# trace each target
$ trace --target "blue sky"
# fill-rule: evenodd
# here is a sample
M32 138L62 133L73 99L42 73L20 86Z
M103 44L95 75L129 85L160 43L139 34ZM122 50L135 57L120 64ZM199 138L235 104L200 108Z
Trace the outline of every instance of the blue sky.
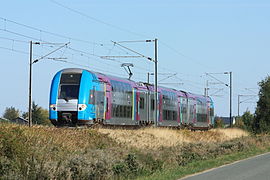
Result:
M49 58L64 58L63 62L44 59L33 65L33 100L44 108L48 108L48 99L51 79L55 73L61 69L69 67L82 67L92 70L123 77L128 77L121 64L128 62L135 64L133 70L134 75L132 79L136 81L146 81L147 72L152 72L154 67L152 63L143 58L133 58L103 59L99 56L127 56L134 55L110 41L141 40L158 38L158 48L159 80L166 79L159 83L178 83L162 85L203 95L207 79L209 83L209 93L213 98L216 108L216 115L227 116L229 112L229 89L223 84L217 84L215 80L204 73L220 73L213 76L225 83L229 83L229 76L221 73L228 71L233 71L233 115L237 115L237 95L256 95L258 91L257 83L266 77L269 71L270 25L270 2L261 0L256 1L246 0L170 0L166 1L156 0L139 0L135 1L123 0L102 1L98 0L78 0L74 1L54 0L35 1L31 0L22 1L16 0L3 1L0 10L0 34L1 74L0 115L4 112L6 107L14 106L22 111L27 111L28 95L28 82L29 40L54 43L65 43L70 42L70 44L49 56ZM148 56L154 57L154 44L138 42L121 44ZM62 44L42 44L33 46L34 60L58 48ZM257 98L241 97L240 101L246 101L240 104L240 114L248 109L254 112ZM177 75L167 79L166 77L176 73Z

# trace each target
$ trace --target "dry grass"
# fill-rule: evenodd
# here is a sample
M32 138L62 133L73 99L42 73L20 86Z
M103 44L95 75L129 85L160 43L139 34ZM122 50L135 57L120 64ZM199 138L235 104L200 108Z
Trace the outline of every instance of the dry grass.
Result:
M248 133L240 129L215 129L208 131L200 131L192 132L188 130L178 130L163 128L146 128L137 130L133 130L105 129L102 128L97 131L107 135L119 143L124 144L131 147L135 147L141 149L157 149L161 147L171 147L181 145L184 143L202 143L217 142L221 142L248 135Z
M180 130L164 128L148 128L132 130L124 129L108 129L104 128L96 129L87 129L65 128L61 128L38 126L33 126L31 129L26 126L9 125L5 127L10 129L17 128L22 129L24 133L28 138L26 139L30 142L35 142L35 146L49 146L53 145L60 146L65 149L73 151L74 150L87 148L91 147L96 146L98 140L98 143L102 143L106 141L107 144L111 144L110 142L114 141L125 146L131 147L135 147L141 149L157 149L161 147L170 147L182 145L184 143L202 143L221 142L245 136L249 136L247 132L243 130L235 128L227 129L213 129L209 131L199 131L193 132L189 130ZM35 139L35 141L31 140Z
M113 139L118 142L130 146L142 149L155 149L164 146L168 147L182 144L185 140L183 135L176 130L164 129L147 128L143 129L135 130L103 129L99 129L98 132L106 134Z
M236 138L248 136L249 134L248 132L241 129L235 128L231 128L227 129L213 129L212 131L214 132L223 134L225 138L225 140L230 140Z
M41 126L36 125L30 128L27 126L22 126L14 124L8 124L0 128L5 128L7 132L13 129L18 130L22 130L23 134L27 137L27 143L34 143L34 147L51 147L53 146L62 148L69 151L73 151L88 148L95 147L102 143L111 144L112 140L105 135L100 133L96 129L76 128L60 128Z

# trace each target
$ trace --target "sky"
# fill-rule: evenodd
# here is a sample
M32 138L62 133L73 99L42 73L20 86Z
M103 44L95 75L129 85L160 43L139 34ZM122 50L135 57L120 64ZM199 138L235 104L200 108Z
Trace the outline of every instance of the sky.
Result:
M259 88L257 84L268 76L270 51L270 2L265 0L169 0L165 1L159 0L113 0L109 1L101 0L45 0L41 1L29 0L10 0L4 1L0 7L0 47L1 63L0 116L2 115L6 107L14 107L23 112L28 110L29 58L30 41L41 42L33 45L33 60L40 60L33 65L33 99L36 103L44 108L48 108L50 84L55 73L64 68L76 67L121 77L128 78L127 72L121 67L121 63L130 63L134 64L132 80L146 82L148 72L154 72L154 63L142 57L133 57L138 55L122 47L126 47L147 57L154 58L154 43L143 41L158 38L158 79L160 85L203 95L207 84L209 89L208 93L215 102L215 114L219 116L229 116L229 88L224 84L229 84L229 75L223 72L232 72L233 110L233 116L238 114L238 96L240 95L240 115L247 110L255 111ZM154 77L150 76L150 82L154 83ZM120 46L113 42L119 42Z

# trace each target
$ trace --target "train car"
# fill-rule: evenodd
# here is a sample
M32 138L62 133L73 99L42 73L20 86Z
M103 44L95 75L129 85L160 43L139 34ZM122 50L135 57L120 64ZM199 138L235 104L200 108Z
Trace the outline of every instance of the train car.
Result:
M100 93L97 92L102 92L102 83L99 83L98 78L95 74L89 71L82 69L65 69L58 72L54 77L52 81L50 95L50 104L49 117L53 125L57 125L72 124L77 125L94 124L94 120L98 119L98 113L96 112L96 108L99 109L99 104L94 105L93 102L103 104L107 102L101 101L95 96Z
M149 125L154 124L155 110L154 86L150 84L133 81L86 70L85 69L71 68L59 71L54 77L52 81L50 95L50 106L49 117L52 123L57 126L68 125L68 126L85 125L92 125L96 123L100 123L104 125L115 125L130 126ZM208 97L196 95L182 91L163 87L158 87L158 105L157 109L158 113L158 126L173 127L181 127L185 126L199 129L212 127L213 122L213 114L214 108L213 101Z
M162 126L171 126L175 127L180 126L180 112L179 103L178 94L176 90L162 87L159 88L161 92L159 100L160 108L159 124L157 125Z

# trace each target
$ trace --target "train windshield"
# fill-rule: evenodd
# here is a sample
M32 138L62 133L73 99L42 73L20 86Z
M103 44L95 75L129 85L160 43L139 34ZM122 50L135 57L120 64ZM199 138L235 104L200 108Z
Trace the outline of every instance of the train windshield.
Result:
M71 73L67 74L62 74L60 82L59 100L60 99L65 99L67 101L73 99L78 99L79 91L80 82L81 78L81 74Z
M67 85L63 84L62 86L61 84L60 93L59 99L64 99L68 100L73 99L78 99L79 89L79 85Z

